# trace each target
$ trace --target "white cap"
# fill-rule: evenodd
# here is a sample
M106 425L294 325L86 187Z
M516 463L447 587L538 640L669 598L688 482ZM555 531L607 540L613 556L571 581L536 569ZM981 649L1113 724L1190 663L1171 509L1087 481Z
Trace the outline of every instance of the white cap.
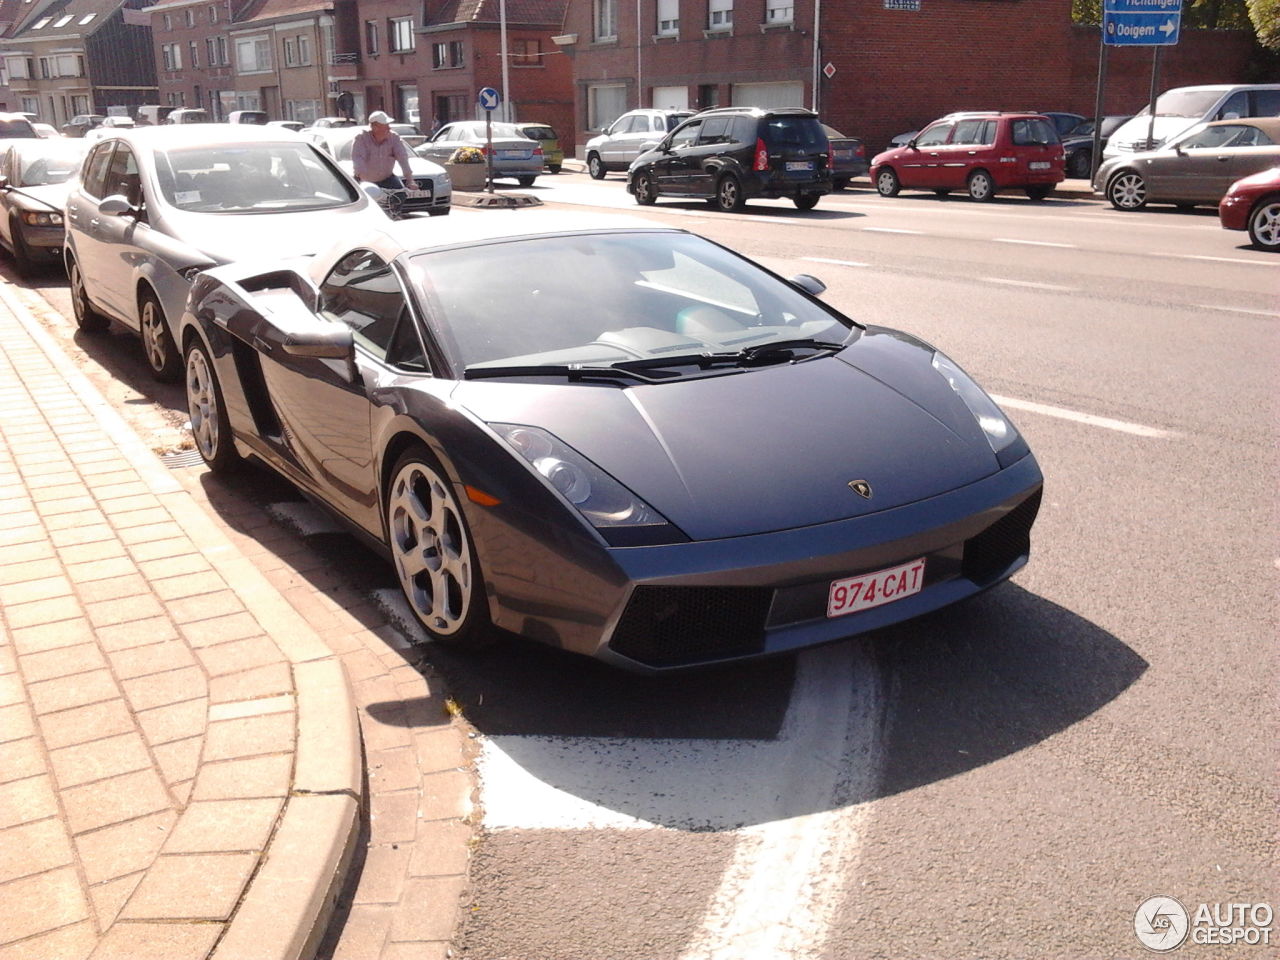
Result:
M380 124L389 125L392 121L391 117L384 111L375 111L367 116L367 122L370 124Z

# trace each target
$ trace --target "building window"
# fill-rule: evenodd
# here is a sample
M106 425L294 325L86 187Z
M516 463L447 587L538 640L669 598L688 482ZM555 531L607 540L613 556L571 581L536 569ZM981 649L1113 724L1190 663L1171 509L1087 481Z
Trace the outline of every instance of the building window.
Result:
M180 45L176 43L162 45L162 49L163 68L168 71L182 70L182 62L181 49Z
M657 34L665 36L679 35L679 0L658 0L657 7Z
M196 23L196 18L194 8L188 7L185 12L186 23L187 27L194 27Z
M778 0L768 0L767 13L767 23L789 23L793 21L793 16L794 8L790 2L783 3Z
M209 23L213 24L218 22L218 10L216 4L210 4L207 9Z
M19 57L7 57L5 60L5 69L7 74L10 79L27 79L31 78L30 62L27 58Z
M167 13L163 15L163 28L166 32L172 30L172 20L170 14Z
M626 111L626 89L624 85L600 85L588 87L588 128L592 130L601 130Z
M72 111L74 115L81 115L90 113L89 104L89 97L86 95L72 95L71 98Z
M511 44L511 65L519 67L542 67L541 42L537 39L514 39Z
M73 15L64 15L55 22L53 26L57 28L63 27L73 19Z
M45 57L39 58L40 74L41 79L49 79L51 76L51 71L49 58Z
M463 67L464 63L464 47L462 41L450 41L432 44L432 50L433 68L438 69Z
M195 41L190 41L188 45L188 49L190 61L190 65L192 69L196 69L199 67L198 56L198 43Z
M388 27L389 51L398 53L412 51L415 47L415 39L413 31L413 20L410 16L405 18L393 18L388 21Z
M365 43L366 53L370 55L376 55L379 51L379 35L378 22L374 20L365 21Z
M320 100L286 100L285 105L286 119L301 121L309 124L320 117Z
M284 57L284 63L286 67L292 67L297 65L296 38L289 37L284 39L283 43Z
M88 13L78 21L78 25L85 25L89 23L96 18L97 14L95 13Z
M731 30L733 19L733 0L709 0L708 7L708 30Z
M272 67L271 44L269 39L264 37L238 39L235 42L237 71L241 73L248 73L269 71ZM245 109L257 109L255 108L241 108Z
M609 41L617 39L617 0L594 0L594 28L596 41Z
M38 114L38 97L27 97L23 96L21 100L23 112Z

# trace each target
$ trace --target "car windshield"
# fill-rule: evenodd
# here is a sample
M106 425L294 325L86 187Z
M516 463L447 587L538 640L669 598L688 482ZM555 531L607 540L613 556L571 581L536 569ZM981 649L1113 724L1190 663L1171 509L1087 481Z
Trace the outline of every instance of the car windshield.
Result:
M596 369L629 363L647 366L692 357L739 354L776 344L815 341L823 348L842 344L853 324L744 258L700 237L675 232L630 231L508 240L412 256L410 272L425 301L427 315L456 368L481 376L485 368L553 368L579 364Z
M54 140L38 152L19 154L21 165L20 182L22 186L31 186L63 183L76 174L82 162L87 143L82 139Z
M1156 116L1192 118L1202 118L1223 95L1222 90L1173 90L1160 95L1156 102ZM1148 116L1150 111L1148 104L1138 112L1137 116Z
M0 120L0 139L19 138L36 138L37 134L32 125L27 120Z
M354 187L308 144L285 142L223 145L156 151L156 177L165 200L178 209L191 212L231 213L315 210L344 206L359 199Z

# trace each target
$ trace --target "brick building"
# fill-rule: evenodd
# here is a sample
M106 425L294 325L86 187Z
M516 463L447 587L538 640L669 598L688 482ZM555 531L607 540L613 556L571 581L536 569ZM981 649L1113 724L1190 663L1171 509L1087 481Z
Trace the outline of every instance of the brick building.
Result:
M1034 109L1093 113L1099 48L1099 29L1072 24L1068 0L741 0L572 0L561 33L554 40L573 59L575 140L581 144L623 111L641 106L702 108L728 104L802 105L817 109L829 123L879 149L894 135L956 109ZM1162 51L1159 87L1242 80L1253 43L1251 32L1184 30L1179 44ZM1105 113L1134 112L1149 94L1152 48L1111 48Z

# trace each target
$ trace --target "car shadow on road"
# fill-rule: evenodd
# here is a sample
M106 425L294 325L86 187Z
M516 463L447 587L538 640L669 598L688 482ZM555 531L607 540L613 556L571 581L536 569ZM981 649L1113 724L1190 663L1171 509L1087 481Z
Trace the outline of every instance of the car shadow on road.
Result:
M425 658L445 677L451 696L474 728L497 743L505 757L536 779L600 807L676 829L723 829L777 818L776 798L755 800L760 778L767 781L780 754L775 745L791 700L797 659L788 657L657 677L639 677L523 641L501 638L483 652L466 654L430 646ZM1115 699L1142 675L1148 664L1118 638L1059 605L1010 583L957 607L846 643L861 645L867 655L853 660L877 675L852 674L851 686L884 691L874 711L878 729L855 731L855 739L875 741L881 761L877 776L866 777L856 754L797 758L803 763L845 764L853 781L868 784L859 795L832 797L827 806L864 802L955 776L1024 750L1081 721ZM632 741L619 761L616 744L598 750L589 742L600 737ZM393 717L393 704L373 704L371 713ZM708 792L707 776L723 777ZM727 762L723 754L733 749L741 755ZM789 809L788 816L821 811Z

